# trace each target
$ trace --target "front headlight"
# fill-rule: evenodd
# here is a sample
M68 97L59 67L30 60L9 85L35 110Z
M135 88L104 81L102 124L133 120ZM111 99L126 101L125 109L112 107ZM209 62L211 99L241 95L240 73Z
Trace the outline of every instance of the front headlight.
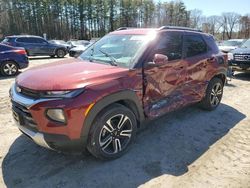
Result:
M82 89L71 90L55 91L47 91L42 93L42 97L49 98L72 98L77 96L81 94L84 90L84 88L80 88Z
M234 58L233 53L228 53L227 56L228 56L228 60L233 60Z

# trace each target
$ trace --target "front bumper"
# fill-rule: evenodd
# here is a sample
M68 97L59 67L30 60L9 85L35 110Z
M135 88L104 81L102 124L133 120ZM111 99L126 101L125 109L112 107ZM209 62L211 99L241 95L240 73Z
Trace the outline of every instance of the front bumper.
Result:
M65 101L61 100L57 98L45 99L44 98L38 99L34 99L24 96L16 91L17 90L14 84L10 90L10 96L12 104L12 110L14 119L20 131L33 140L37 144L43 147L50 149L61 151L77 151L82 150L86 145L86 139L81 138L81 131L84 117L79 116L83 114L82 109L71 109L67 111L70 115L68 120L69 124L59 126L55 123L50 121L45 115L46 109L58 105L56 104L62 105ZM65 106L67 109L68 107L66 104Z
M52 149L48 144L44 138L44 134L39 132L36 132L26 128L25 127L20 125L19 122L16 122L18 127L20 131L28 137L32 139L35 143L43 147L50 149Z
M248 61L240 61L230 60L229 62L229 66L233 67L232 68L232 70L237 71L247 72L250 71L250 62Z

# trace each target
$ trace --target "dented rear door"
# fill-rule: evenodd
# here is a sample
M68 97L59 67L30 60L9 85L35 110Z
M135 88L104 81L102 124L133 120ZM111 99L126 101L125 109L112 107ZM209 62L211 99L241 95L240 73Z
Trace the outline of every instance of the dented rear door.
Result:
M160 66L156 67L145 67L144 72L144 96L143 100L145 112L149 117L156 117L161 115L165 113L176 109L183 105L183 99L182 101L183 93L183 89L185 82L187 78L187 62L182 59L183 45L183 32L178 32L166 31L160 35L149 57L148 61L152 61L154 54L160 54L167 55L169 60L168 62Z

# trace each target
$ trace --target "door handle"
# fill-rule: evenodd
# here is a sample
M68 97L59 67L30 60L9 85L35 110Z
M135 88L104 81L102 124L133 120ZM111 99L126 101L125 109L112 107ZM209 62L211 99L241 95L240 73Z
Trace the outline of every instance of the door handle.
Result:
M184 68L184 66L180 66L173 69L177 70L180 70Z
M214 61L215 59L215 57L210 57L212 58L208 58L207 61L208 62L210 63Z

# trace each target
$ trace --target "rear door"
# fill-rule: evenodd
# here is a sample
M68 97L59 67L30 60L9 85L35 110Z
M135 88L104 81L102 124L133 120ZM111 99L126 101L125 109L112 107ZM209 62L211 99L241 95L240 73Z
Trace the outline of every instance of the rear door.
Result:
M16 45L17 47L21 47L25 48L28 53L28 55L36 55L37 51L37 47L35 41L33 37L20 37L16 39Z
M155 54L162 54L168 56L168 61L167 63L157 67L145 67L144 70L144 96L143 101L146 114L150 117L156 117L165 113L176 109L184 105L182 100L183 94L183 88L187 76L186 67L186 62L182 60L183 52L183 32L171 31L161 33L155 43L152 47L152 51L149 55L148 62L152 62Z
M185 96L183 97L188 98L188 99L190 103L196 102L201 100L205 91L207 85L206 80L207 68L209 61L213 61L213 57L212 59L207 52L209 50L207 45L201 34L186 32L184 36L184 59L187 64L187 73L188 75L184 90L185 90Z

